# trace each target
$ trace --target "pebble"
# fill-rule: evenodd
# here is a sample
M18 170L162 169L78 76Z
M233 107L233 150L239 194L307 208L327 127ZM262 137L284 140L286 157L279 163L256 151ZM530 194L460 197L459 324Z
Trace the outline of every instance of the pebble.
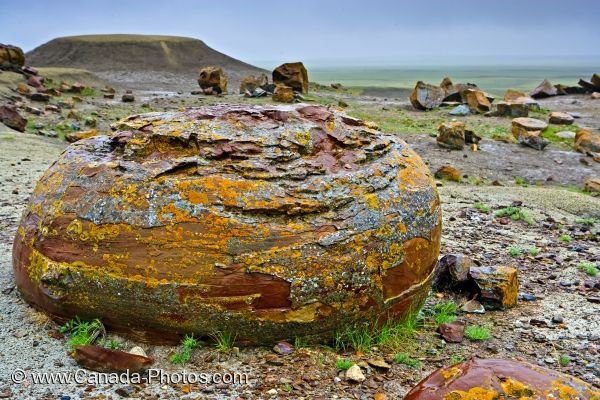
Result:
M559 324L564 322L564 321L563 317L559 314L555 315L554 315L551 322Z
M353 364L346 372L346 380L359 383L365 381L366 378L361 369L357 364Z

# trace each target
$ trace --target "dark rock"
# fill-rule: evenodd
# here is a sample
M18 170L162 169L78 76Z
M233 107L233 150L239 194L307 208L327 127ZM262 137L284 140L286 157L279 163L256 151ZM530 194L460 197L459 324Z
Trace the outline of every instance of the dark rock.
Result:
M556 96L558 90L547 80L543 80L537 87L531 91L530 96L535 99L544 98L549 97Z
M34 93L30 96L30 100L34 101L43 102L47 102L50 100L50 96L48 94L44 93L36 92L38 93Z
M16 106L11 104L10 104L0 106L0 121L7 126L20 132L24 132L27 123L27 119L23 118L19 113Z
M123 103L124 102L133 102L135 101L135 97L133 94L129 93L124 93L126 94L123 94L121 99Z
M297 92L304 93L308 93L309 83L307 71L302 62L295 62L291 63L284 63L273 70L272 75L272 80L275 85L281 84L291 88Z

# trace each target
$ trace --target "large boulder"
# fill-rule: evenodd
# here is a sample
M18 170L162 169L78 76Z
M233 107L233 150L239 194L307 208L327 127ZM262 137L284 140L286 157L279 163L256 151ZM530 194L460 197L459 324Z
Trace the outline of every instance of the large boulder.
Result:
M596 160L600 162L600 134L594 133L586 129L582 129L577 132L575 137L575 141L574 146L576 151L583 153L592 157Z
M0 106L0 122L7 126L20 132L24 132L27 123L27 119L23 118L19 113L16 106L12 104L8 104Z
M534 89L531 91L530 96L535 99L550 97L557 95L557 90L549 81L545 79Z
M438 128L438 134L436 140L438 145L444 148L456 150L462 150L464 146L465 142L465 123L461 121L454 121L441 124Z
M547 123L538 119L523 117L512 119L512 133L519 143L533 148L537 150L542 150L550 143L541 136L543 131L548 127Z
M268 77L264 74L257 75L259 76L251 75L245 76L240 83L239 93L244 94L247 92L252 93L258 88L260 88L268 84Z
M308 86L309 84L307 71L302 62L295 62L291 63L284 63L273 70L272 75L273 84L282 84L292 88L295 91L303 93L308 93Z
M225 93L227 92L227 80L224 73L222 68L213 66L209 66L201 69L199 73L198 82L200 88L206 92L207 91L218 94Z
M418 81L410 96L411 105L420 110L429 110L440 106L445 96L445 92L441 87L425 83L421 81Z
M555 371L538 366L523 362L499 359L481 359L475 357L461 363L451 366L438 369L419 383L405 396L403 400L490 400L513 399L560 399L595 400L600 398L600 392L580 379Z
M21 70L25 63L25 56L23 50L20 48L15 46L2 44L0 42L0 70L21 71Z
M472 111L479 113L483 113L487 112L491 110L491 104L487 97L485 93L479 90L469 89L471 90L466 90L464 96L467 103Z
M117 123L114 135L86 138L68 147L42 176L23 215L13 247L13 263L16 283L24 299L57 319L100 318L108 327L158 340L175 341L180 334L205 335L224 330L233 332L240 343L273 344L276 340L304 337L313 341L330 339L335 331L355 323L373 323L401 317L419 307L428 295L431 277L440 249L441 209L435 183L426 165L400 138L377 131L373 125L320 106L256 106L223 104L177 112L152 113L132 116Z

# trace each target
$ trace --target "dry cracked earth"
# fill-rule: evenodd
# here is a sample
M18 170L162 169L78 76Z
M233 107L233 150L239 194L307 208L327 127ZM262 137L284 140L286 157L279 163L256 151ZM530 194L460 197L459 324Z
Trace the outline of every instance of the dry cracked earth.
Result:
M457 315L469 324L487 327L492 337L484 341L465 340L461 343L446 343L438 336L426 313L450 298L450 294L432 294L426 305L423 319L404 347L395 348L373 345L368 351L338 350L325 346L295 346L291 354L281 355L268 348L235 348L228 353L219 352L209 343L193 351L191 361L183 367L171 364L168 359L178 348L170 346L153 346L124 337L116 337L126 349L140 345L155 361L154 367L169 372L246 372L251 380L246 385L161 383L147 384L35 384L30 375L36 372L75 372L79 368L68 354L68 345L56 324L24 303L15 287L12 271L11 248L22 211L39 176L56 158L66 144L58 140L13 131L0 124L0 306L3 312L0 316L0 398L30 399L103 399L107 398L186 399L286 398L301 399L401 399L412 386L437 368L474 355L524 360L575 375L600 388L600 276L589 276L579 267L583 262L600 267L600 198L568 189L582 184L585 178L600 175L600 164L581 161L582 155L563 148L550 148L543 153L513 145L484 139L479 152L450 152L438 148L430 134L408 134L403 136L427 162L432 170L449 162L461 170L465 177L462 183L443 182L439 188L444 212L442 254L464 253L481 265L511 265L518 268L521 283L519 304L511 310ZM124 106L99 100L87 100L80 108L99 112L99 129L106 129L115 118L146 109L171 109L202 104L213 100L174 94L153 96L140 94L136 106ZM339 358L363 364L366 381L359 384L348 381L336 367ZM496 211L519 201L524 211L533 218L533 223L510 220L504 225L495 215ZM28 379L18 385L11 381L11 374L21 368ZM390 368L375 368L365 363L382 357ZM404 351L414 362L396 362L394 355ZM530 185L514 185L514 176L523 176ZM492 180L498 180L506 186L491 186ZM143 101L150 107L134 108ZM248 101L239 97L223 101ZM595 107L590 114L600 115Z

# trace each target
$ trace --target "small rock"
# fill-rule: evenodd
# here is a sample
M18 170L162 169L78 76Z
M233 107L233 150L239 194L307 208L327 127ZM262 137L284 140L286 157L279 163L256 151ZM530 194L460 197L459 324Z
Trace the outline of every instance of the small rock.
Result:
M463 304L462 308L461 306L462 311L469 313L475 313L482 314L486 311L484 306L478 301L474 299L472 299Z
M471 112L468 106L463 104L461 104L449 111L448 115L458 116L462 116L469 115Z
M119 396L129 398L133 397L137 392L138 391L136 387L129 385L128 386L124 386L117 389L115 391Z
M18 328L13 334L14 337L17 338L21 338L27 335L27 331L26 330L22 328Z
M568 125L572 124L574 122L574 118L570 115L568 113L560 112L551 112L549 118L549 122L553 124Z
M147 357L147 355L145 351L141 347L137 346L133 347L128 351L128 353L138 355L145 357Z
M386 362L383 358L379 357L378 358L368 359L367 360L368 365L372 366L373 367L382 369L386 369L386 370L391 368L391 365Z
M552 321L553 323L557 323L558 324L563 323L564 320L562 316L558 314L553 316Z
M438 332L446 342L453 343L458 343L462 342L464 338L464 334L465 324L463 321L456 321L442 324L438 327Z
M461 178L461 174L459 170L454 167L449 165L446 165L439 168L434 174L435 178L440 179L457 182L460 182Z
M129 93L126 93L122 95L122 102L134 102L135 100L135 98L133 94Z
M574 139L576 135L576 133L571 131L561 131L556 133L556 136L561 138L568 139Z
M284 341L278 343L273 347L273 351L278 354L285 355L291 354L294 350L294 346L288 342Z
M346 379L346 380L359 383L365 381L366 378L361 369L358 365L354 364L347 370L345 375Z

